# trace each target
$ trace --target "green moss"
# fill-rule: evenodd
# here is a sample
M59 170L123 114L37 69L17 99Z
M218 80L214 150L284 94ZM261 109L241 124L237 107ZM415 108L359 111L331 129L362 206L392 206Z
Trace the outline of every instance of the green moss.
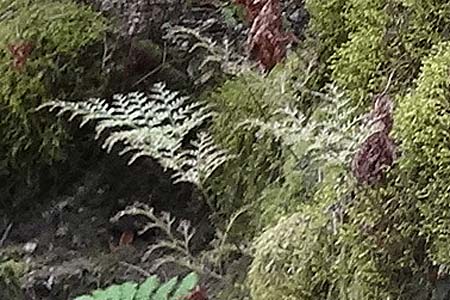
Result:
M333 238L327 229L328 219L323 214L323 206L306 206L302 213L297 213L279 220L278 224L264 231L254 244L255 252L248 276L248 281L253 299L269 300L306 299L336 299L327 297L332 279L330 271L335 259Z
M351 34L349 41L343 44L335 53L332 57L332 62L331 67L333 80L340 86L344 87L348 91L349 96L353 98L357 106L364 105L367 101L368 91L376 90L380 85L380 75L384 60L382 34L381 30L373 29L369 29L356 32Z
M317 40L317 45L321 58L322 63L326 61L334 51L338 47L347 40L348 29L344 27L345 24L344 11L346 0L319 1L315 0L306 0L305 5L310 15L310 25L308 30L309 34Z
M254 243L255 253L248 277L248 281L253 299L345 299L358 300L395 299L410 299L419 292L430 291L430 287L424 278L426 267L430 265L424 256L424 239L420 237L417 221L420 220L420 214L416 207L394 187L356 190L353 200L346 210L341 223L328 212L329 205L345 196L345 189L329 184L322 187L317 193L313 203L302 205L297 213L282 218L274 225L265 230Z
M402 142L403 159L399 163L402 173L404 193L410 195L411 199L419 208L424 217L421 230L432 246L429 251L433 259L439 263L450 264L450 201L448 194L450 170L450 145L449 138L450 118L449 114L450 106L448 100L450 96L450 81L449 77L450 53L450 43L446 42L433 48L432 54L424 62L421 70L421 74L417 80L417 87L405 97L400 98L396 115L396 124L395 128L397 139Z
M0 71L2 75L2 84L0 88L0 133L2 140L0 147L0 160L7 161L11 167L18 169L28 168L36 162L49 162L62 158L60 148L65 136L61 126L44 113L37 113L33 110L43 102L57 98L75 98L89 96L103 84L101 72L101 61L102 49L93 49L94 45L101 45L106 26L105 21L96 13L87 7L81 6L70 1L34 1L21 0L17 1L1 1L0 6L2 17L0 24ZM23 43L30 43L33 48L22 69L14 67L14 56L8 48L12 45L19 45Z
M215 107L217 114L213 121L211 129L216 141L236 157L224 165L221 172L217 172L211 183L212 190L217 197L217 204L224 216L230 216L240 208L247 205L258 207L257 200L260 196L262 191L278 177L282 165L281 158L282 153L279 143L273 137L257 135L258 129L249 129L240 124L249 119L255 119L266 120L276 109L292 100L296 91L294 86L296 73L299 65L298 61L294 58L273 70L267 77L255 72L247 72L226 82L211 95L206 98ZM250 232L249 228L255 228L259 226L257 218L252 218L251 224L242 224L242 232Z
M322 55L321 62L327 67L323 67L326 71L323 76L335 82L348 91L357 106L367 107L373 94L383 91L389 74L396 69L394 79L391 83L391 91L403 93L405 88L411 86L412 80L418 73L420 62L432 46L448 39L450 14L450 4L437 1L407 1L385 0L370 1L366 0L332 1L326 5L321 0L308 0L307 6L312 18L311 30L319 32L315 35L319 40L317 44Z
M357 192L354 202L348 212L348 219L341 232L341 240L340 244L350 251L348 260L360 259L358 263L351 263L347 267L364 267L366 259L371 266L372 270L366 274L365 282L378 287L381 292L389 294L392 299L410 299L418 292L430 291L431 286L426 277L427 269L432 265L426 256L426 239L420 234L420 226L421 214L413 198L409 197L403 185L393 184L400 170L393 170L389 179L390 183L381 188L367 189ZM355 258L351 252L364 253L364 257Z
M17 300L23 300L24 296L21 288L20 279L26 272L26 264L12 260L8 260L0 263L0 299Z
M262 223L269 226L254 243L255 253L248 280L253 299L410 299L432 291L433 287L428 276L435 263L450 266L450 199L449 195L450 161L450 42L446 42L449 36L450 5L436 1L371 1L359 0L326 2L311 0L307 3L313 18L312 26L319 31L316 38L330 37L330 41L320 40L317 45L329 45L328 58L321 57L321 61L333 81L347 90L352 99L353 107L362 108L367 107L373 94L382 91L390 73L396 69L389 94L395 102L394 133L402 157L388 170L386 178L376 186L362 187L351 182L342 187L336 179L342 172L330 177L328 181L311 189L305 179L314 179L307 170L293 167L299 162L283 156L279 179L271 184L262 192L260 212ZM327 204L338 203L345 198L353 200L343 209L342 222L334 236L329 229L330 217L326 212ZM343 27L332 27L339 23Z
M307 170L297 168L297 162L291 155L283 166L279 180L270 184L263 190L259 199L260 206L257 209L257 214L255 211L253 218L258 219L260 228L264 228L268 226L273 226L281 217L301 211L305 203L311 202L313 196L316 190L316 186L318 173L312 167Z
M341 166L328 164L327 167L323 161L314 161L304 152L313 144L302 141L300 136L297 144L288 149L284 149L284 163L277 181L273 182L264 189L258 201L259 205L253 217L254 219L258 220L259 228L264 228L267 226L273 226L280 218L303 210L305 205L311 205L332 199L338 198L337 194L342 192L337 190L338 186L336 183L345 171ZM333 193L332 196L324 197L325 193ZM338 187L344 189L342 185ZM296 159L301 158L300 162Z

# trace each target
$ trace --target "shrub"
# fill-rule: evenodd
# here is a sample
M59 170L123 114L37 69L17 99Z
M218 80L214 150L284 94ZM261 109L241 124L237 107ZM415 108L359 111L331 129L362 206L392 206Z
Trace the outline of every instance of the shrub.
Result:
M0 6L1 17L0 24L0 71L2 75L2 85L0 89L0 135L2 139L0 147L0 161L6 161L9 166L18 170L28 169L36 162L48 163L62 157L61 147L66 135L60 124L44 114L33 112L38 105L56 97L83 97L101 87L103 79L101 75L101 56L103 51L92 47L101 43L106 29L106 23L99 15L88 8L68 1L38 1L19 0L17 1L1 1Z

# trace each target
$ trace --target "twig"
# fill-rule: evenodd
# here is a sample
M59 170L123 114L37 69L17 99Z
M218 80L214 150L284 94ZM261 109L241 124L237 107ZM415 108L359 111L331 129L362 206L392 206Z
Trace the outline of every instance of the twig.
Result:
M3 247L4 243L6 240L12 228L13 224L14 223L10 223L7 227L3 234L1 239L0 240L0 247Z
M388 81L384 90L381 95L383 96L387 93L390 86L392 82L393 76L395 73L396 69L394 69L390 74L388 78Z
M162 61L160 65L156 67L134 83L132 87L134 87L138 85L144 81L151 76L163 69L163 67L167 64L166 60L167 56L167 49L165 44L163 51L163 54Z
M138 272L147 277L151 276L151 274L138 266L125 262L122 261L118 263L124 266L134 270Z

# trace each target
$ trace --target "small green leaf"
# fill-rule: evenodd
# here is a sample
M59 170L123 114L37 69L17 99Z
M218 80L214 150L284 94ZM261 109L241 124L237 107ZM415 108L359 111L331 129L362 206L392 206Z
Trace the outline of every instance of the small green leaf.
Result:
M119 299L120 291L121 287L118 285L112 285L105 289L102 289L96 290L92 292L92 295L95 300L114 300Z
M148 300L150 299L150 295L154 292L159 285L160 284L159 280L156 275L155 275L146 279L139 287L134 300Z
M121 300L134 300L137 290L138 284L133 282L127 282L121 285Z
M177 289L174 294L173 293L172 299L176 300L189 294L189 292L193 290L197 284L199 280L198 275L194 272L192 272L186 276L180 283Z
M168 296L173 290L178 281L178 277L173 277L172 279L160 286L160 287L156 292L152 298L152 300L167 300L169 299Z

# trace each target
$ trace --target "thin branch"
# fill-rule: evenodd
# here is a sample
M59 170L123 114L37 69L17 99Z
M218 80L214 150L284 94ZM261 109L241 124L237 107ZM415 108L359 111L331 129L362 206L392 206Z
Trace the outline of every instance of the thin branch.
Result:
M146 277L150 277L152 274L146 271L138 266L122 261L121 261L118 263L124 266L134 270L140 273Z
M164 45L162 61L161 64L149 72L133 84L132 87L134 87L138 85L144 81L151 76L155 74L161 70L166 64L167 63L166 60L167 53L166 42Z
M3 246L12 228L13 224L12 221L7 227L4 232L1 239L0 240L0 247L4 247Z

